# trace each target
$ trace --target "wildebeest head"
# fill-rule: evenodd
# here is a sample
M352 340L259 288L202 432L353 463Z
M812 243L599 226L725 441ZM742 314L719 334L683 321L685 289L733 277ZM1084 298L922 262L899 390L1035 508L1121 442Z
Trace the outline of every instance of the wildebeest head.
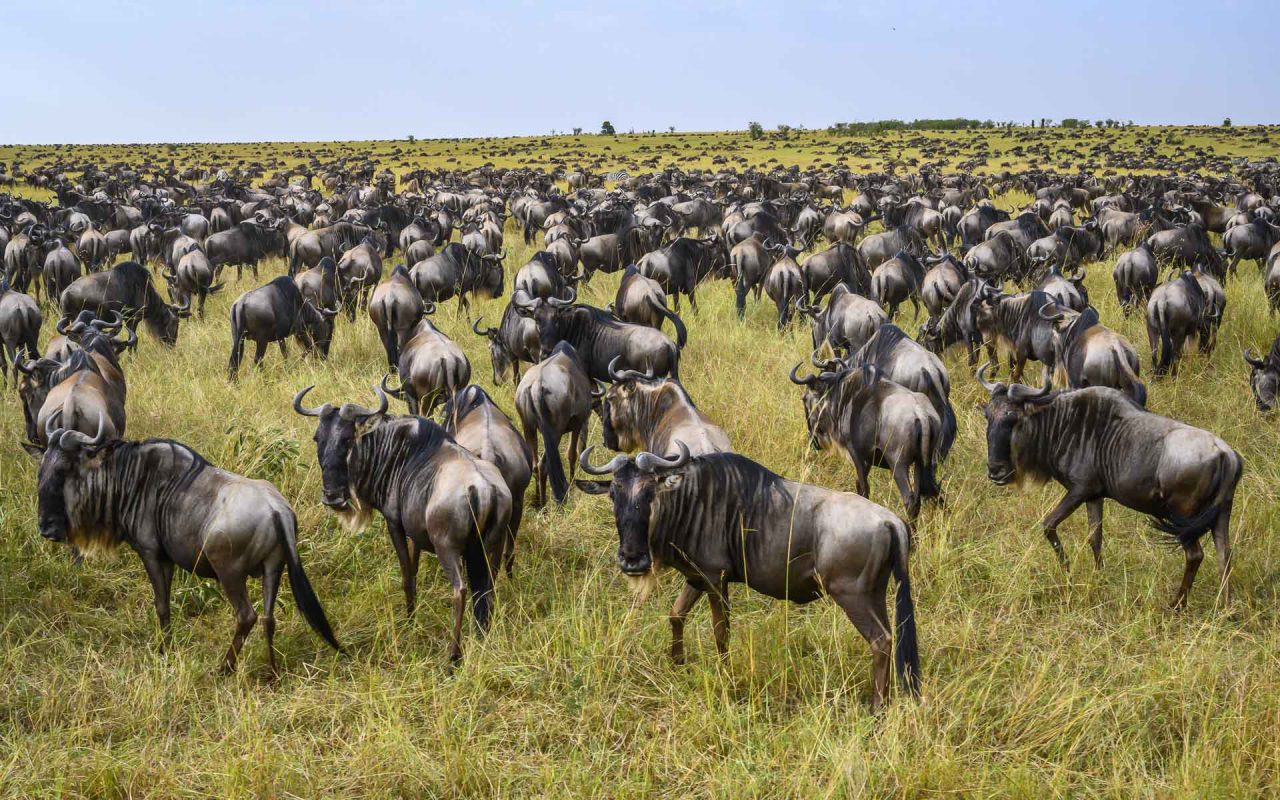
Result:
M978 381L991 395L989 402L982 408L987 421L988 475L990 480L998 485L1005 485L1014 481L1017 475L1017 467L1014 439L1019 425L1022 421L1044 409L1054 396L1051 390L1051 383L1038 391L1019 384L1008 385L1002 382L991 382L986 379L985 372L991 365L989 361L980 367L977 374Z
M839 410L832 401L831 392L837 386L844 384L845 397L852 398L861 391L874 385L878 378L878 371L873 365L864 365L858 369L841 367L839 361L821 362L814 361L824 367L820 373L803 378L797 377L801 364L795 365L790 374L790 380L797 385L806 386L803 400L810 447L816 450L824 450L838 442L837 417ZM834 371L825 367L838 367Z
M304 416L315 417L319 420L314 438L317 448L317 457L321 468L323 487L322 502L327 506L338 511L360 510L352 490L348 462L353 448L368 423L386 412L389 402L387 394L379 387L374 387L379 400L378 409L368 409L350 402L336 408L328 403L316 408L306 408L301 404L305 396L315 385L311 385L298 392L293 401L294 410Z
M338 309L316 308L309 299L305 299L300 311L297 337L304 347L318 351L323 359L328 357L334 330L334 318L340 313Z
M610 481L575 481L579 488L590 494L610 494L619 538L618 562L620 570L630 578L643 579L651 575L660 564L655 564L650 543L650 519L654 500L661 493L678 487L683 479L680 469L690 461L690 450L684 443L677 440L675 444L680 453L671 460L644 451L633 458L619 454L603 467L592 467L589 458L592 448L588 448L580 457L580 465L585 473L598 476L613 475Z
M640 434L633 423L643 403L649 398L663 390L668 383L676 383L672 380L655 378L652 370L643 373L635 370L617 369L622 356L616 356L609 365L609 374L613 383L604 394L601 409L603 426L602 435L605 446L618 451L631 451L643 445Z
M1255 401L1260 411L1265 413L1273 410L1277 403L1277 395L1280 391L1280 338L1278 338L1266 360L1256 357L1249 348L1244 351L1244 358L1251 368L1250 382Z
M82 462L93 457L98 449L106 440L104 420L100 417L98 430L94 438L77 431L55 427L62 414L58 414L50 420L46 428L46 443L38 475L38 531L43 538L56 542L67 541L72 528L70 507L76 502L76 489L74 477Z
M502 253L492 254L481 256L480 277L477 288L479 292L491 298L502 297L504 289L504 273L503 260L507 253L503 251Z
M531 299L521 289L513 295L512 302L516 307L518 315L532 319L537 327L540 352L540 358L548 355L562 339L561 330L561 318L567 313L572 313L577 291L567 288L568 299L561 299L552 297Z

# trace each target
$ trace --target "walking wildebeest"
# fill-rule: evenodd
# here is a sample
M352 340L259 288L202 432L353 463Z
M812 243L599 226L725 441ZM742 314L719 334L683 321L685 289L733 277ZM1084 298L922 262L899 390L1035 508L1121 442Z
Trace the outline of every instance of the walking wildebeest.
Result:
M914 695L919 691L920 663L908 564L910 537L908 526L892 513L862 497L784 479L741 455L720 452L691 459L687 446L678 443L679 455L670 459L643 452L634 457L619 455L600 469L589 464L590 448L581 455L582 470L590 475L611 475L611 481L577 481L583 492L610 495L619 538L618 565L625 576L649 592L661 568L674 567L687 581L670 613L673 661L684 663L684 618L705 592L711 605L717 652L727 656L729 628L729 584L740 583L770 597L804 604L829 594L872 647L873 708L878 709L888 700L891 648L900 686ZM888 616L885 594L891 574L897 583L896 634Z

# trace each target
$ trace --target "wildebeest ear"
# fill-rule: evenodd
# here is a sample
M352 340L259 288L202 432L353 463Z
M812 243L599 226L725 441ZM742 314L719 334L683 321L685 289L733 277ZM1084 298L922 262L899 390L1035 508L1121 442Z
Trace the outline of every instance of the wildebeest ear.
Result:
M681 473L672 473L665 476L661 484L661 488L665 490L678 488L684 480L684 475Z
M574 482L577 487L586 494L598 495L607 494L611 485L611 481L600 481L576 479Z

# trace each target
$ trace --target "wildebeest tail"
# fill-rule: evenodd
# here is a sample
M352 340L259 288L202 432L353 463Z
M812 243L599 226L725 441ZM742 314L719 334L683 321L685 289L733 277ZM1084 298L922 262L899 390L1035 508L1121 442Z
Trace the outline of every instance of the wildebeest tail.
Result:
M312 629L337 651L345 652L336 639L323 608L306 575L298 553L295 534L296 518L287 521L279 512L273 514L273 521L279 542L286 552L286 560L291 590L300 611Z
M1133 371L1123 353L1113 348L1112 356L1115 369L1117 374L1125 384L1122 390L1132 398L1138 404L1145 407L1147 399L1147 391L1137 374Z
M666 308L666 306L655 301L652 297L646 296L646 300L650 303L655 312L672 321L676 334L676 343L677 349L682 350L685 346L687 342L687 329L678 314Z
M926 376L929 383L929 395L932 403L938 412L941 424L940 434L934 444L936 448L935 464L941 464L946 459L957 435L958 425L957 419L945 389L933 372L926 372Z
M229 364L229 378L234 381L242 357L244 345L243 340L244 331L243 310L238 302L232 306L230 315L231 329L231 350Z
M483 511L484 517L482 522L479 495L474 485L467 489L475 528L473 535L469 536L464 547L464 562L472 595L473 612L480 630L487 630L491 614L493 594L493 571L488 554L485 550L485 541L494 541L505 535L505 531L498 531L498 537L491 536L490 531L495 525L496 510L490 502ZM501 555L494 552L493 556L496 560Z
M920 694L920 661L918 641L908 568L909 544L909 533L904 524L885 523L890 527L890 545L889 556L897 588L895 602L895 665L900 687L914 695Z
M1156 305L1155 313L1156 321L1159 331L1160 350L1158 359L1154 359L1154 368L1157 375L1166 375L1173 364L1173 349L1172 340L1168 331L1167 320L1163 301Z
M1201 512L1191 517L1182 517L1172 514L1150 519L1153 527L1171 537L1176 543L1184 548L1191 546L1211 527L1216 523L1224 508L1232 499L1243 468L1242 458L1233 451L1220 453L1215 478L1215 489L1212 502Z
M553 494L558 503L565 503L569 487L559 449L559 441L556 432L550 425L550 412L545 391L539 394L539 410L537 424L543 447L543 463L547 471Z
M743 318L745 313L745 302L748 291L745 275L740 264L730 261L730 269L736 272L735 287L735 306L739 319Z

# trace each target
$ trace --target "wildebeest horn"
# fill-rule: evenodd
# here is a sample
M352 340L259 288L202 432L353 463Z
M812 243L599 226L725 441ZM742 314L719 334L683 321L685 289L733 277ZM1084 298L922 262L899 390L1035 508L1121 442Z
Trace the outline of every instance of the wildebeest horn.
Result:
M630 461L630 457L625 454L616 455L611 461L601 467L595 467L590 462L590 454L596 446L592 445L582 452L579 461L579 465L585 473L599 476L612 474Z
M562 308L572 306L576 300L576 290L571 287L566 287L567 299L561 299L553 297L546 298L547 303L553 307L558 308Z
M63 317L56 323L55 328L58 334L66 336L68 332L68 327L71 322L70 317Z
M306 408L302 405L302 401L306 394L316 387L312 384L296 393L293 402L293 407L296 412L301 415L311 417L319 417L330 407L327 403L315 408L310 409Z
M1077 266L1073 271L1073 274L1068 277L1074 283L1081 283L1085 280L1086 272L1084 267Z
M802 364L802 362L795 365L790 372L789 377L792 382L797 385L810 386L818 381L818 375L810 375L803 378L798 378L798 372Z
M59 448L68 452L73 452L83 447L91 448L102 444L105 440L105 417L100 415L97 433L91 438L79 431L73 430L64 430L54 431Z
M634 370L619 370L617 366L622 357L620 355L614 357L610 362L608 366L608 373L611 379L615 382L619 382L629 380L652 380L655 376L651 368L644 373Z
M119 311L113 310L109 312L111 316L110 320L98 319L94 320L90 324L101 332L113 334L119 331L122 326L124 321L122 316Z
M499 333L499 329L488 327L482 330L478 327L483 317L481 316L474 321L472 325L472 331L478 335L485 336L491 338L495 337Z
M607 390L607 386L603 381L596 380L591 391L591 395L593 399L598 399L603 398Z
M361 422L375 416L385 413L388 409L389 403L387 392L382 388L381 383L373 387L379 401L379 408L374 410L352 403L343 404L338 413L345 421ZM384 373L383 384L387 377Z
M1253 367L1260 369L1264 367L1266 363L1264 360L1252 355L1252 348L1246 348L1243 353L1244 360Z
M190 307L190 298L184 304L169 304L168 306L171 311L179 317L183 318L191 316Z
M38 362L33 360L28 360L26 361L19 361L15 362L15 368L25 375L30 375L34 372Z
M512 295L511 303L520 308L530 308L534 306L536 302L535 298L532 298L525 289L517 289Z
M1009 387L1008 396L1011 401L1022 401L1039 399L1047 396L1052 391L1052 381L1047 379L1043 388L1036 390L1020 384L1014 384Z
M844 364L842 360L838 358L830 359L820 359L818 356L818 350L814 350L811 354L810 359L812 365L816 368L824 370L830 370L843 368Z
M1047 315L1045 310L1056 306L1054 300L1046 303L1038 309L1038 315L1043 319L1047 321L1058 321L1064 318L1065 314L1060 311L1054 315Z
M636 456L635 462L638 469L644 472L653 472L659 469L674 469L685 465L690 459L689 447L679 440L674 441L679 453L675 459L669 459L647 452L642 452Z
M981 386L988 392L993 394L1005 385L1001 382L992 382L986 379L986 370L992 366L992 362L988 361L983 363L977 371L976 377Z

